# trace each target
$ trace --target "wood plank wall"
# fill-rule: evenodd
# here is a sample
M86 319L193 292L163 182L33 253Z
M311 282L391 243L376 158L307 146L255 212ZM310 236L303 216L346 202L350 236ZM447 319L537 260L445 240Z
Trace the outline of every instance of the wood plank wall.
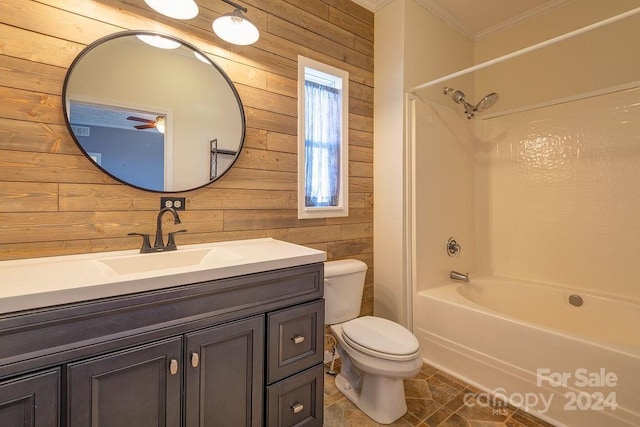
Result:
M125 30L153 30L174 35L200 48L226 71L240 93L247 119L246 144L235 167L217 183L185 193L187 210L181 216L188 233L179 235L178 244L186 244L250 238L271 237L327 251L328 259L355 257L370 265L362 313L372 314L373 283L373 13L348 0L244 0L249 16L262 33L259 42L249 47L232 46L220 40L211 32L211 20L233 8L220 0L198 0L200 15L192 21L179 21L166 18L149 9L142 0L0 0L0 260L138 248L140 241L125 235L130 232L154 233L160 194L127 187L105 176L82 155L65 127L61 103L62 85L69 65L84 47L102 36ZM297 58L300 54L350 72L350 216L346 218L298 220L296 204L297 174Z

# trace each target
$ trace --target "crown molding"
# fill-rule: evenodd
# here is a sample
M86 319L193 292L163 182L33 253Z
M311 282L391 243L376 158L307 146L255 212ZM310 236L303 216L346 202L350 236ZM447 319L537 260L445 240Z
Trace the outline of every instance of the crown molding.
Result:
M417 3L424 7L452 27L469 39L473 41L475 40L476 34L465 25L437 1L433 0L417 0Z
M478 41L488 37L492 34L527 20L543 14L576 0L559 0L553 1L501 22L476 33L464 24L445 8L437 0L416 0L418 4L424 7L446 23L472 41ZM358 4L373 12L377 11L393 0L351 0Z
M574 1L575 0L557 0L540 6L519 15L514 16L497 24L479 31L475 36L474 41L478 41L486 38L495 33L540 15L547 13L552 10L558 8Z

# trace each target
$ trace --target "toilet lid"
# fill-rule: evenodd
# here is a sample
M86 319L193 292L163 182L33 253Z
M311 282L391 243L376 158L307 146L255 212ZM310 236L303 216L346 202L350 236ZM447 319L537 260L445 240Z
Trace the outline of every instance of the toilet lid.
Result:
M409 330L394 322L378 317L365 316L354 319L343 324L342 327L343 336L348 343L363 352L374 356L392 359L404 359L415 355L419 350L419 344L417 339Z

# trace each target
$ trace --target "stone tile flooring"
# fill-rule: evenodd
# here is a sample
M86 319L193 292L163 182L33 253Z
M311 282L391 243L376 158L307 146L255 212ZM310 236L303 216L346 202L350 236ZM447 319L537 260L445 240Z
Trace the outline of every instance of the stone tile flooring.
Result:
M510 405L502 405L494 407L465 405L465 395L470 394L475 395L481 391L433 367L425 364L417 376L404 382L408 411L404 416L390 426L449 427L553 427L552 425ZM374 427L379 425L364 414L335 388L334 376L326 374L325 368L324 427ZM475 397L467 398L467 402L474 402ZM336 363L336 370L339 370L339 363Z

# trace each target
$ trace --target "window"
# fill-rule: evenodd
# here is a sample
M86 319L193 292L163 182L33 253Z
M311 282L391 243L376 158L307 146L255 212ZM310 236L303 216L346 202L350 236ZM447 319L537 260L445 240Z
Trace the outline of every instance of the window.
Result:
M298 213L299 219L310 218L348 216L348 72L299 56L298 63Z

